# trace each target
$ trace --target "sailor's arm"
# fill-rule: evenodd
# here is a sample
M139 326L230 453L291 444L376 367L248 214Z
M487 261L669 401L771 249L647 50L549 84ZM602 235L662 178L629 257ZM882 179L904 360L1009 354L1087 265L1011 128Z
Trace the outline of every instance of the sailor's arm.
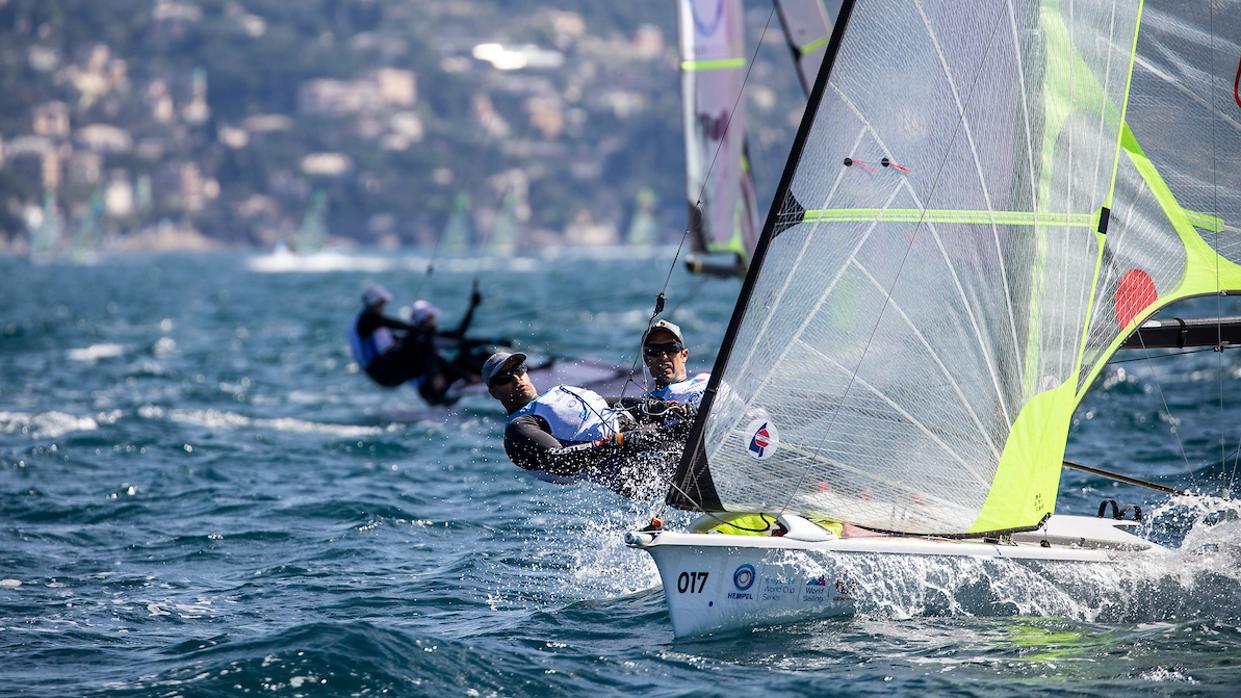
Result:
M441 331L438 335L448 338L464 339L472 320L476 308L481 302L482 298L481 294L478 290L476 283L472 291L469 306L460 323L457 328L447 331Z
M523 469L542 472L563 477L573 477L581 475L604 460L616 456L618 446L624 440L616 438L564 447L542 427L539 416L524 415L512 421L506 429L504 442L506 452L512 462Z
M364 336L368 335L381 327L386 327L393 330L408 331L412 329L409 324L397 319L388 317L379 313L369 312L360 316L357 322L357 329L360 335Z

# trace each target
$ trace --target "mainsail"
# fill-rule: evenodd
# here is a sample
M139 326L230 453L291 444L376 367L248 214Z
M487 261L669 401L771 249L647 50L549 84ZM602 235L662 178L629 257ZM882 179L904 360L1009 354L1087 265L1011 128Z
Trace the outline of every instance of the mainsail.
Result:
M1056 0L928 4L909 0L845 1L770 214L668 501L674 506L729 511L792 511L898 532L956 535L1036 527L1053 510L1072 412L1113 353L1153 313L1180 299L1241 289L1241 98L1236 94L1241 16L1203 0L1143 8L1142 2Z
M792 52L802 86L809 93L818 73L842 0L775 0L775 5L788 44Z
M743 21L741 0L677 0L682 79L683 120L685 136L686 179L690 221L690 238L694 252L702 254L733 254L735 273L744 271L758 236L758 216L745 139L745 107L742 93L747 61L743 48Z

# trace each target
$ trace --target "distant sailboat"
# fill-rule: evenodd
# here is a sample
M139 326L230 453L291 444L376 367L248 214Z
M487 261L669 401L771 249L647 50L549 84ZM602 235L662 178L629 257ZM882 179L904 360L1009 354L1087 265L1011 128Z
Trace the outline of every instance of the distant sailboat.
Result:
M328 236L327 217L327 200L323 192L317 190L312 195L295 240L294 248L297 253L305 255L323 251Z
M103 231L105 216L105 207L102 192L97 190L92 194L87 211L80 222L73 246L73 259L80 263L91 263L97 260L102 243Z
M468 253L474 245L474 234L470 216L470 199L468 194L464 192L459 192L454 199L451 213L443 231L440 244L443 253L450 255L462 255Z
M31 260L38 262L47 262L52 260L60 254L64 229L64 220L58 207L55 194L51 192L44 193L43 206L31 231L29 253Z
M1136 522L1054 513L1072 412L1113 355L1141 328L1155 339L1163 329L1149 317L1177 300L1241 292L1241 101L1234 82L1241 14L1210 11L1207 0L1144 7L1140 1L1082 0L1064 6L1040 0L927 5L909 0L846 0L776 195L782 205L769 213L668 498L670 506L706 512L686 533L653 527L627 535L627 543L651 553L659 569L676 636L730 627L852 613L869 582L855 577L856 561L882 556L887 575L901 574L902 563L968 558L1027 572L1149 560L1164 549L1135 535ZM848 525L871 535L850 536Z
M746 140L746 109L743 89L748 66L743 35L743 14L740 0L680 0L677 4L682 78L683 122L691 252L686 261L692 272L723 276L737 276L745 273L759 236L759 214ZM819 67L840 0L828 0L834 10L829 13L822 0L776 0L776 7L801 80L807 92Z
M658 225L654 216L654 212L657 202L656 194L650 188L643 187L637 192L632 216L626 231L625 244L632 248L652 248L658 240Z
M500 209L495 216L485 250L488 255L497 256L506 256L512 254L516 249L519 233L518 213L519 199L516 193L510 189L504 196Z
M692 251L686 260L691 270L725 276L743 274L758 236L758 215L745 138L745 107L742 93L747 61L743 38L743 18L741 0L677 0L682 82L683 127L685 135L686 187L689 215L689 235Z

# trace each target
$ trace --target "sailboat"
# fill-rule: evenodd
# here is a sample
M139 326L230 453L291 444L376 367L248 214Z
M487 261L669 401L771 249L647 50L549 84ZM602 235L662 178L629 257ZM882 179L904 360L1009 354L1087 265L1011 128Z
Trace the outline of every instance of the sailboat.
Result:
M658 239L658 224L654 216L654 212L657 201L657 196L651 189L643 187L636 193L633 211L625 236L625 244L631 248L644 249L650 249L655 245Z
M105 213L105 206L102 192L97 190L92 194L86 213L80 222L73 246L73 260L80 264L94 263L98 261L102 241Z
M520 203L517 193L510 189L503 198L500 209L495 216L485 250L488 255L495 256L504 256L511 255L516 248L519 233L518 210Z
M747 68L743 32L743 14L740 0L680 0L677 4L682 82L683 127L685 137L686 183L691 251L685 262L691 272L725 277L744 275L758 239L759 216L746 136L746 111L743 90ZM834 22L823 0L775 0L775 5L803 87L808 91L821 61ZM838 0L829 0L828 5L839 6Z
M850 572L861 555L908 563L967 558L1023 567L1111 565L1154 558L1167 550L1137 535L1136 521L1056 514L1056 501L1072 413L1109 360L1148 321L1155 312L1184 299L1241 292L1241 101L1236 84L1241 18L1199 1L1145 7L1142 2L1030 0L929 4L907 0L845 1L666 503L704 514L685 531L664 530L659 521L626 535L628 545L649 552L659 570L676 637L762 623L853 613L868 584Z
M30 220L34 223L31 227L29 256L32 261L39 263L46 263L52 261L61 253L62 237L64 230L64 221L57 203L55 194L51 192L45 192L42 209Z
M745 135L745 105L741 98L747 62L744 50L741 0L680 0L677 5L682 79L682 103L686 166L686 186L689 214L689 235L692 251L686 262L691 271L722 276L743 274L758 237L758 215Z
M472 248L474 239L473 228L470 220L469 195L465 192L459 192L454 199L450 216L445 226L441 242L443 253L450 255L464 255Z
M315 191L304 214L302 222L296 237L294 250L301 255L309 255L319 253L324 251L328 233L327 224L327 199L322 191Z

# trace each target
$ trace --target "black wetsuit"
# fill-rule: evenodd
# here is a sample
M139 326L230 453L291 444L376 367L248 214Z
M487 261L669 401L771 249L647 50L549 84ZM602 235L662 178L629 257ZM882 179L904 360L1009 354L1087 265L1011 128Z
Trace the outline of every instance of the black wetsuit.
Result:
M622 427L623 440L618 444L612 440L568 446L564 446L552 435L549 423L543 418L534 414L521 415L508 423L504 436L505 452L514 464L524 469L567 480L583 477L604 484L623 496L637 497L658 496L664 493L683 449L688 420L665 424L662 416L657 422L646 416L645 412L633 409L639 399L624 400L608 399L610 405L623 407L627 418Z

